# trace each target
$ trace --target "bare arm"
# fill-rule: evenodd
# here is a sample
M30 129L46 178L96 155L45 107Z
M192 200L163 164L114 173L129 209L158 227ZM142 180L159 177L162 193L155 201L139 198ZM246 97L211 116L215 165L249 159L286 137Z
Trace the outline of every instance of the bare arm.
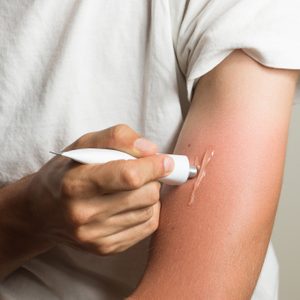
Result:
M207 167L207 173L200 185L193 204L188 206L194 180L175 188L164 187L159 229L153 237L149 263L143 278L137 289L129 299L250 299L262 266L271 233L281 187L292 100L298 75L296 71L267 68L256 62L240 50L236 50L213 70L200 79L189 112L176 145L175 153L186 153L190 158L192 163L197 155L201 159L206 149L211 145L216 153Z

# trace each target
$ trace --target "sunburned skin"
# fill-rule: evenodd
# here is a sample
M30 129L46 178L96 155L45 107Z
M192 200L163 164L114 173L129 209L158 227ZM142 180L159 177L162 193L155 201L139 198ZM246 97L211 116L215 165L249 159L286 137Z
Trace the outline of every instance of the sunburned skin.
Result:
M145 272L130 300L141 299L145 300L160 299L220 299L224 300L251 299L264 262L272 231L282 182L292 99L296 84L291 81L291 70L273 69L259 64L241 50L236 50L199 80L188 112L174 148L174 154L184 154L191 158L190 164L193 165L197 154L200 162L211 144L216 152L207 167L207 176L201 181L198 189L196 184L202 177L199 170L198 177L189 180L184 184L177 186L163 185L158 229L151 238L151 249ZM191 194L195 184L195 200L191 199ZM270 111L270 104L271 99L273 105ZM194 204L188 206L189 201Z
M201 182L205 176L206 174L206 168L210 161L214 155L214 149L210 146L206 151L204 155L200 166L199 163L199 159L197 155L195 158L194 164L197 168L198 172L198 174L195 180L192 192L190 198L189 203L188 201L188 206L190 206L193 204L195 197L196 192Z

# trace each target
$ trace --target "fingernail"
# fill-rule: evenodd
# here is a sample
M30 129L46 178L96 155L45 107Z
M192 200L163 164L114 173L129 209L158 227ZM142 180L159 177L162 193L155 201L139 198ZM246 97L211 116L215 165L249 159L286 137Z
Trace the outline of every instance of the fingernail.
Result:
M164 160L164 168L166 173L167 173L171 172L174 168L174 161L171 157L167 156L166 156Z
M155 151L157 147L156 146L155 144L148 140L144 138L138 138L134 143L134 147L140 151L144 152L145 151Z

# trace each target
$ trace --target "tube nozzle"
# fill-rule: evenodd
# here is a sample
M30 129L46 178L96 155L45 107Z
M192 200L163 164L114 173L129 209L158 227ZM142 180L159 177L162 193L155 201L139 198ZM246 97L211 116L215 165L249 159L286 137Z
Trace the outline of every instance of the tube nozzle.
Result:
M195 177L196 176L197 176L198 171L196 166L190 166L189 173L189 174L188 178L190 179Z

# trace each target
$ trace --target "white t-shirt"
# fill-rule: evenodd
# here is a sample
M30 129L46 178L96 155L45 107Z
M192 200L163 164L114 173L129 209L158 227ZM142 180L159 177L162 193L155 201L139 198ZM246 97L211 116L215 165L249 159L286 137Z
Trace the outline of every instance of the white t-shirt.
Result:
M128 0L34 0L0 0L0 11L0 187L37 170L51 157L49 150L59 151L86 132L100 130L119 123L126 123L140 133L158 144L161 152L171 153L190 104L193 88L198 78L216 66L236 48L241 48L249 55L264 65L277 68L300 69L300 0ZM149 238L122 253L111 256L101 257L61 246L33 259L16 271L4 282L0 284L0 298L4 300L62 299L77 300L122 299L133 291L143 273L147 259ZM277 299L278 275L276 258L270 245L263 269L252 299L259 300ZM300 100L298 95L295 102Z

